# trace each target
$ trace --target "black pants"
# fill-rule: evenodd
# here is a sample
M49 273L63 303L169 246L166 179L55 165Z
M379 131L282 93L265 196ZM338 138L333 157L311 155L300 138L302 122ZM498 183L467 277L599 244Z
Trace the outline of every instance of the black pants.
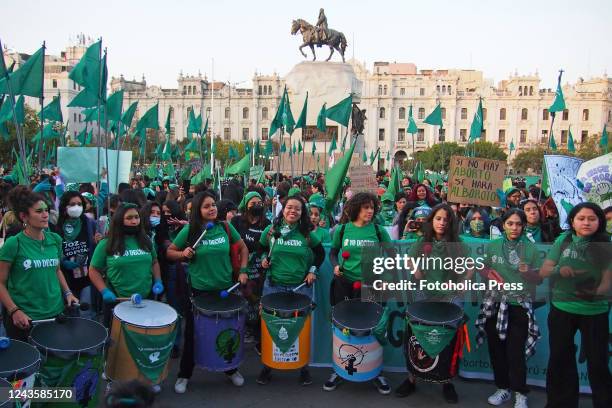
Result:
M550 356L548 364L546 383L547 393L547 408L570 408L578 407L579 401L579 382L576 359L576 346L574 342L574 337L577 330L581 332L581 344L587 363L587 369L589 381L592 392L592 399L594 408L612 408L612 377L608 367L609 355L609 327L608 312L596 315L579 315L562 311L552 305L548 318Z
M192 305L190 304L185 309L184 319L185 323L184 342L181 356L179 373L178 374L178 378L184 378L188 379L192 376L195 365L194 358L194 318ZM193 297L206 293L206 291L199 290L192 288L191 291ZM231 375L237 371L237 369L234 369L226 371L224 374ZM219 291L215 291L217 294Z
M330 288L330 302L332 306L334 306L339 303L347 299L361 298L361 290L354 289L353 282L342 276L334 276Z
M499 337L496 327L497 313L486 321L485 328L487 335L488 348L494 374L494 380L498 389L508 389L525 395L529 390L526 384L527 373L525 351L525 345L528 335L528 318L526 309L517 305L508 305L508 326L506 339L502 341Z

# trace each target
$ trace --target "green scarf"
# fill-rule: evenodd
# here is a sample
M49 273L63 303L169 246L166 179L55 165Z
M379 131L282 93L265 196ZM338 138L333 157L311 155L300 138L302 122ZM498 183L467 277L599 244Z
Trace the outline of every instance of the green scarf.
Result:
M80 217L76 218L70 218L66 219L63 226L63 230L64 240L68 242L74 241L79 234L81 230L81 221Z

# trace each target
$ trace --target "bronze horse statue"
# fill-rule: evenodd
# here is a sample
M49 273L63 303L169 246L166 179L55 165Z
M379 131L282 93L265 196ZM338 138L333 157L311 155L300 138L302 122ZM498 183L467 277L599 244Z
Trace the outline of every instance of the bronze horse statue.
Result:
M302 19L298 19L292 21L291 34L294 35L299 31L303 37L303 43L299 48L299 50L306 59L307 56L302 49L303 47L309 46L313 54L313 61L317 60L314 46L328 45L330 49L330 54L326 61L330 61L335 49L339 52L342 57L342 61L345 62L345 58L344 56L347 45L346 39L343 33L332 29L328 29L328 35L326 40L322 42L318 42L317 28L309 23Z

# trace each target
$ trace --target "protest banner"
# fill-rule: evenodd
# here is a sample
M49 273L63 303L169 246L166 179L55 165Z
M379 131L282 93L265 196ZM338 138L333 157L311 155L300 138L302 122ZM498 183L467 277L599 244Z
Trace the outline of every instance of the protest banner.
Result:
M584 201L581 189L578 188L577 181L577 177L578 171L584 160L574 157L559 155L544 155L544 164L546 171L550 195L553 199L559 215L559 224L564 231L570 228L567 222L567 216L572 207Z
M371 193L376 194L378 185L377 184L374 171L372 166L366 165L359 165L349 168L349 176L351 180L351 190L354 192L367 192Z
M580 182L578 186L582 191L584 200L598 204L603 210L612 204L612 175L611 171L612 165L612 153L607 154L582 163L577 174L577 178Z
M453 202L467 204L472 204L495 207L499 205L498 190L501 191L506 168L506 162L480 158L474 158L462 156L452 156L450 163L448 201Z

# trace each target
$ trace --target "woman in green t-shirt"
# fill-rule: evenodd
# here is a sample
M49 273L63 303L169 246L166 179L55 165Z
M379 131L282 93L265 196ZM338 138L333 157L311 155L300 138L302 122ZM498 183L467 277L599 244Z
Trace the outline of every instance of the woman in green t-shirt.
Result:
M463 223L463 236L472 238L489 239L489 234L490 220L488 212L483 208L479 207L475 207L469 210Z
M182 229L168 248L166 254L168 260L189 262L189 283L192 297L211 292L218 294L220 290L228 289L233 284L233 274L230 253L230 245L239 244L241 267L238 279L241 284L246 284L248 280L247 268L248 256L248 249L237 231L231 224L218 220L218 214L216 197L211 191L204 191L196 195L192 200L192 206L189 224ZM178 376L175 386L175 392L185 394L188 382L192 375L195 366L194 357L194 318L191 306L187 307L185 312L185 338ZM237 369L224 372L236 387L244 385L244 379ZM209 222L213 224L196 248L192 248Z
M525 212L527 223L525 227L525 235L531 242L536 243L545 242L543 243L553 242L560 233L560 228L558 232L554 230L552 223L547 222L537 201L532 199L521 200L519 207L521 209Z
M328 228L324 228L319 225L321 220L323 209L317 202L309 202L308 206L310 218L314 228L311 233L317 236L321 243L327 243L331 242L331 238L330 233Z
M64 299L68 305L79 300L72 294L60 269L60 259L62 255L62 240L57 234L47 231L49 224L49 211L44 197L23 186L18 186L9 192L8 199L13 211L24 225L23 231L7 239L0 251L0 300L4 306L4 323L8 336L14 339L26 341L31 320L47 319L59 315L64 309Z
M612 407L612 378L608 364L610 292L612 286L611 251L604 213L596 204L585 202L575 206L568 214L569 230L557 238L549 252L540 270L541 277L551 279L552 299L548 319L550 356L548 363L546 387L549 406L578 406L579 399L578 386L579 382L577 370L574 338L577 330L581 333L581 347L585 354L589 381L592 392L593 405L597 407Z

